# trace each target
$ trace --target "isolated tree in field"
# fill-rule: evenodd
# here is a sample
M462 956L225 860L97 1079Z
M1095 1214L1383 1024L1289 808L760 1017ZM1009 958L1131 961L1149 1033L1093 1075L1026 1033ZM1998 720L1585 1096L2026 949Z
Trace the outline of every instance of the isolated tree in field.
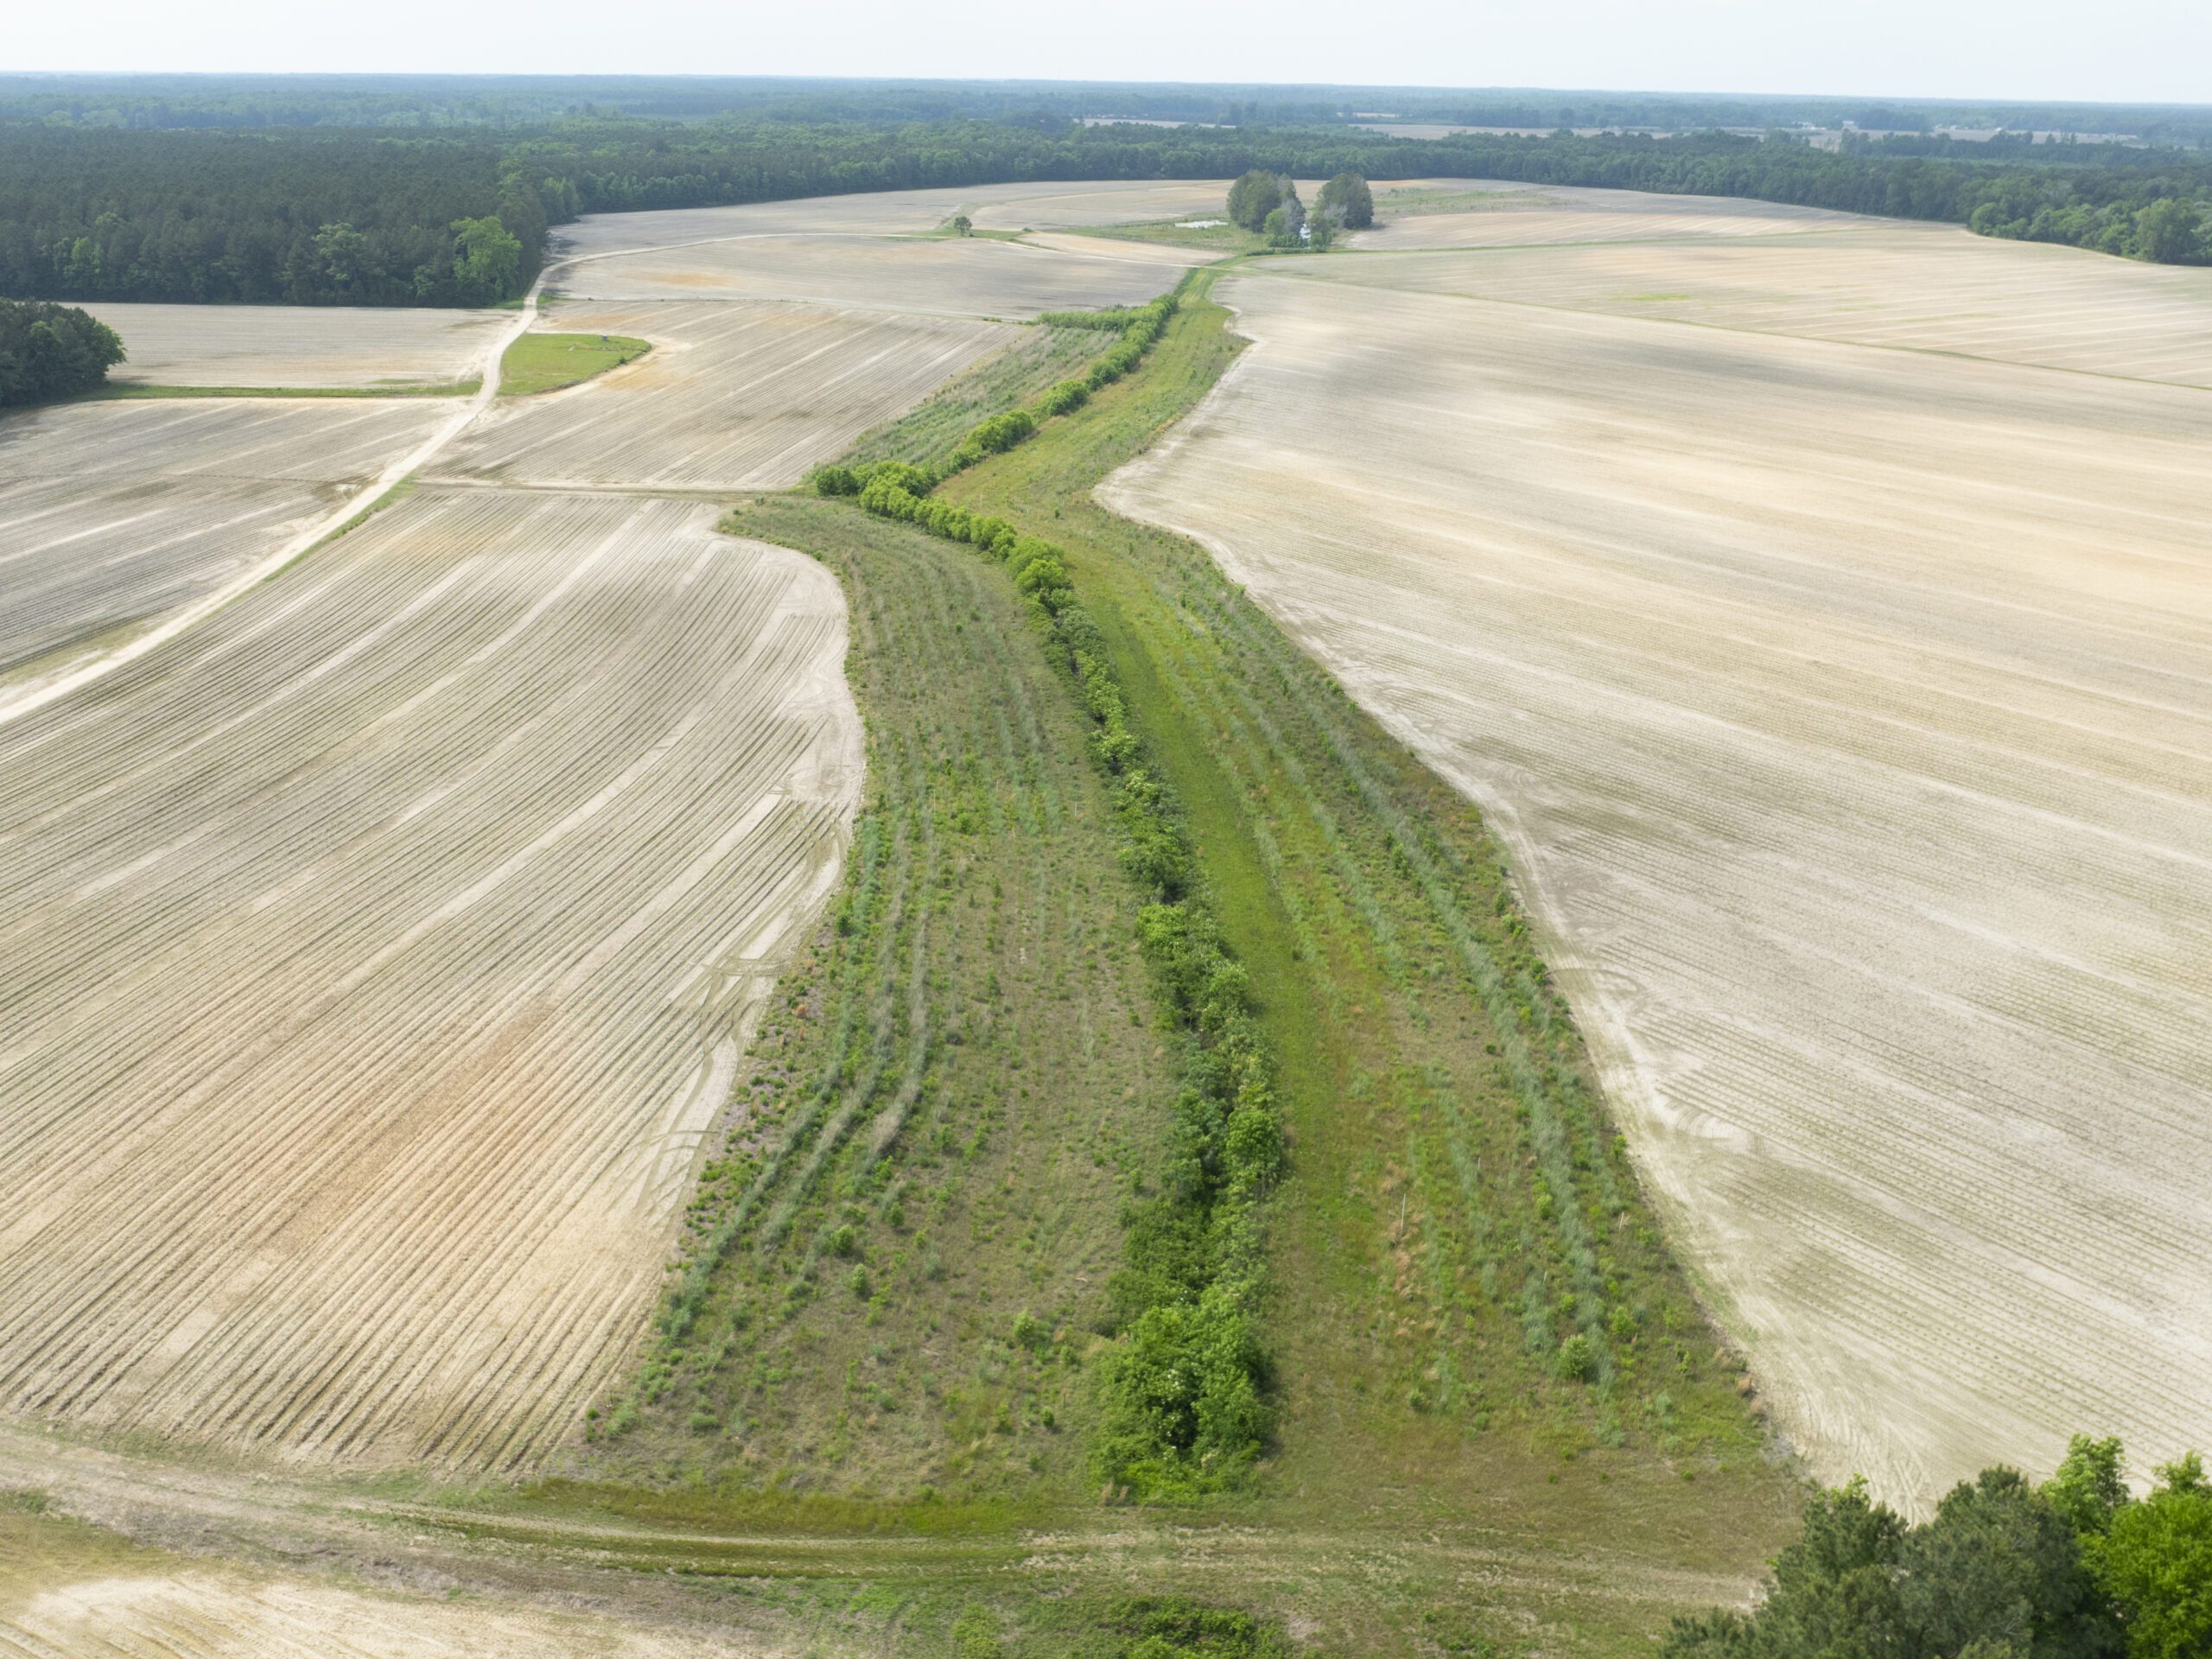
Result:
M1358 173L1345 171L1327 181L1316 197L1316 213L1332 218L1347 230L1371 228L1374 215L1372 194L1366 180Z
M949 222L948 227L956 236L966 238L973 234L972 219L963 213L957 213Z
M1246 230L1262 232L1268 214L1280 206L1281 198L1281 184L1273 174L1255 168L1238 178L1232 185L1228 194L1227 213L1230 220Z
M103 382L108 368L124 360L126 353L118 334L81 309L48 302L0 300L0 407L45 403L91 390Z
M466 303L495 303L513 296L519 289L522 251L520 241L507 232L498 216L458 219L452 223L455 250L454 274Z

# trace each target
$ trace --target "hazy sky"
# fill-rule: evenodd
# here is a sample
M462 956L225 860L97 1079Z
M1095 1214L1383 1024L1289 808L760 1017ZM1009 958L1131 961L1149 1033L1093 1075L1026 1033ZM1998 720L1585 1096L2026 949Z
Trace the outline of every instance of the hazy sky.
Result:
M931 4L880 0L529 0L518 5L398 0L341 6L328 0L32 0L12 9L2 69L739 73L1294 81L2212 102L2212 0L1562 0L1519 5L1436 0L1361 4L1281 0L1265 6L1188 0L934 0Z

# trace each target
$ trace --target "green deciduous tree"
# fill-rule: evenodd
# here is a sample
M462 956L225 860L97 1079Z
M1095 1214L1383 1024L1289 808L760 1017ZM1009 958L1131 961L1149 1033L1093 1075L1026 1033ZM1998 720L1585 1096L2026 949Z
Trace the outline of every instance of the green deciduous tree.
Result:
M1870 1497L1862 1481L1816 1495L1807 1504L1802 1536L1775 1560L1766 1600L1754 1615L1723 1612L1677 1621L1662 1647L1667 1659L2120 1659L2123 1634L2113 1606L2090 1570L2070 1516L2076 1512L2094 1519L2102 1491L2097 1443L2089 1443L2058 1496L2037 1488L2012 1469L1993 1468L1952 1490L1929 1521L1915 1528Z
M1335 219L1348 230L1367 229L1373 225L1374 213L1372 194L1365 179L1357 172L1347 171L1338 174L1323 186L1316 198L1316 213Z
M2101 1536L2091 1538L2086 1548L2094 1573L2118 1610L2126 1636L2128 1659L2200 1659L2212 1652L2212 1485L2207 1483L2200 1459L2194 1452L2159 1471L2160 1481L2146 1499L2119 1507Z
M2104 1533L2117 1511L2130 1500L2123 1470L2121 1444L2115 1436L2100 1440L2078 1434L2071 1439L2068 1453L2042 1491L2078 1535Z
M464 303L493 304L515 296L521 289L522 247L518 239L508 232L499 216L454 220L450 227L454 238L454 276L461 289Z
M2136 214L2133 251L2145 259L2167 264L2204 264L2208 252L2204 212L2196 203L2168 198L2152 202Z
M1236 224L1249 231L1261 232L1269 214L1281 206L1281 194L1279 181L1273 174L1255 168L1241 175L1230 186L1227 200L1227 216Z
M117 334L81 309L48 302L0 300L0 406L16 406L48 402L88 391L101 384L109 367L125 359L124 346Z

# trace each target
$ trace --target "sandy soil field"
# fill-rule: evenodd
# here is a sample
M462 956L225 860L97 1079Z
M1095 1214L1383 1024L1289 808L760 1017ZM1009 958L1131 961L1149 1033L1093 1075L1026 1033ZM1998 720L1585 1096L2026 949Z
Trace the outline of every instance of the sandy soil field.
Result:
M1132 258L1117 248L1110 253L1074 253L987 238L918 239L858 235L745 236L566 267L553 280L564 295L605 301L779 299L900 313L1025 321L1045 310L1143 302L1173 285L1181 263Z
M123 337L129 359L110 373L112 382L210 387L353 388L454 385L474 376L486 347L511 315L493 310L92 303L83 307Z
M185 605L272 552L422 439L449 410L432 400L255 400L85 404L0 417L0 686L51 671Z
M729 488L787 487L870 427L902 411L976 360L1011 343L1021 330L976 321L743 301L562 304L547 314L543 326L556 332L606 333L652 340L655 351L620 371L558 393L503 401L438 459L437 474L518 482Z
M2105 258L2085 261L2077 249L1980 237L1955 226L1871 220L1856 231L1655 244L1592 244L1570 248L1496 248L1474 257L1462 251L1411 252L1283 264L1281 273L1396 289L1443 293L1920 351L1948 353L2093 373L2212 387L2212 281L2200 270ZM1427 221L1412 219L1397 227L1409 238Z
M1424 180L1375 188L1378 224L1348 238L1353 249L1388 251L1407 248L1515 246L1764 236L1810 231L1867 231L1886 221L1802 207L1710 197L1682 196L1478 180ZM1432 211L1435 202L1420 198L1469 194L1486 198L1479 206L1456 211Z
M1125 261L1172 268L1171 279L1185 270L1213 262L1220 256L1214 252L1167 244L1062 232L1035 232L1022 238L1024 245L1096 259Z
M0 1659L276 1659L276 1656L332 1656L335 1659L748 1659L766 1650L747 1642L665 1635L591 1614L551 1611L470 1598L457 1603L436 1596L378 1593L308 1579L251 1573L121 1546L7 1547L11 1541L0 1532Z
M1885 1495L1916 1506L1987 1461L2050 1464L2072 1431L2121 1433L2139 1467L2212 1441L2212 401L2178 386L1579 311L1365 289L1263 274L1222 284L1255 346L1184 430L1109 486L1122 510L1192 531L1388 724L1482 804L1509 842L1646 1171L1786 1428L1829 1479L1864 1470ZM2134 268L2080 252L2070 281L2133 292ZM1586 258L1559 257L1570 296Z
M622 498L424 492L100 684L0 728L0 1399L11 1411L321 1462L501 1471L524 1465L574 1427L642 1320L694 1163L790 935L833 878L859 781L858 721L842 682L842 604L831 578L800 556L717 537L711 506Z
M964 210L979 228L1058 230L1218 212L1225 197L1227 181L1135 182L1093 181L997 185L824 197L742 206L591 215L555 232L560 254L582 255L767 232L918 233L934 229Z

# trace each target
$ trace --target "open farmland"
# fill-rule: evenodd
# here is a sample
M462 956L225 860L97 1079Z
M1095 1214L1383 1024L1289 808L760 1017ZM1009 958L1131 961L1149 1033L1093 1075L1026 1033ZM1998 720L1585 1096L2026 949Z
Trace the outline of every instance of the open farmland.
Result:
M0 1256L0 1397L11 1410L321 1462L507 1470L569 1433L637 1331L694 1165L791 930L834 874L857 783L857 729L840 678L843 612L830 577L798 556L714 537L711 510L681 502L474 493L419 495L100 684L0 729L0 766L11 779L0 822L0 984L5 1002L0 1187L14 1196Z
M92 404L15 414L0 422L0 685L51 672L206 595L276 552L424 438L451 409L428 400L363 401L188 400L149 404Z
M766 988L836 874L859 785L858 732L840 677L843 609L830 575L798 556L714 536L712 506L652 493L781 484L1020 334L930 302L973 284L972 308L1019 312L1150 296L1177 264L974 243L779 239L748 245L761 298L564 303L548 326L653 338L652 356L572 391L480 406L413 496L153 648L3 727L2 1090L16 1103L0 1151L0 1189L18 1196L0 1256L0 1405L32 1417L323 1465L505 1471L535 1466L616 1376L645 1316L705 1137L725 1104ZM453 406L404 401L107 404L10 422L6 450L28 485L48 449L73 457L70 501L107 478L144 481L146 513L170 518L194 480L303 470L301 432L353 433L378 466ZM159 464L62 442L66 425L103 419L144 437ZM838 311L787 302L837 267L864 303ZM716 271L713 245L652 256L671 271ZM914 258L952 274L911 289ZM575 286L602 281L596 262L566 269Z
M1484 247L1768 236L1781 233L1868 229L1882 221L1821 209L1740 200L1474 180L1421 181L1376 189L1377 225L1350 238L1355 249L1388 251L1411 247Z
M1251 274L1220 284L1256 345L1174 440L1122 474L1107 493L1123 510L1192 532L1383 721L1480 802L1506 839L1647 1172L1786 1427L1828 1478L1863 1469L1888 1496L1917 1504L1986 1462L2051 1463L2072 1431L2119 1432L2143 1465L2212 1439L2212 699L2207 699L2210 405L2196 390L1820 341Z
M566 268L553 279L564 296L607 301L780 299L909 314L1025 320L1051 309L1141 303L1173 285L1179 263L1128 258L1118 247L1106 252L1073 253L989 238L928 238L856 235L750 235L599 260Z
M2202 270L2096 257L2056 245L1982 238L1957 227L1870 220L1853 231L1651 243L1597 241L1573 247L1499 247L1481 252L1426 251L1284 264L1281 273L1399 290L1441 293L1924 352L1938 352L2093 373L2212 387L2212 284ZM1414 219L1394 228L1410 242L1430 221Z
M547 323L559 331L635 336L653 341L655 351L638 364L556 395L503 402L473 426L436 463L441 474L537 483L731 488L786 487L867 429L899 412L977 359L1020 337L1014 327L969 320L837 310L771 301L561 305Z
M1057 230L1218 211L1226 186L1223 180L1154 182L1084 181L991 185L840 195L733 206L590 215L556 232L562 257L589 257L642 247L662 247L733 236L772 233L917 233L932 231L963 210L980 228Z
M108 377L116 383L207 387L325 388L373 389L460 385L479 372L484 353L510 315L493 310L188 305L95 302L85 308L122 336L129 355Z

